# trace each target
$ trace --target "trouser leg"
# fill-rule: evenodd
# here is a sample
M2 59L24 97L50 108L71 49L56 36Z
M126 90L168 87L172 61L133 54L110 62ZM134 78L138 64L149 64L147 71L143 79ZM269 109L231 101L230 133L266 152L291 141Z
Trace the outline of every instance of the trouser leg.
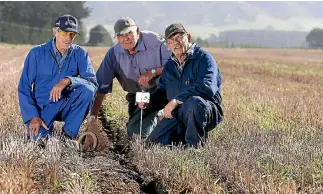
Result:
M178 122L177 118L175 118L169 119L165 118L160 121L149 136L147 140L149 142L156 143L160 143L164 145L168 145L173 143L175 144L180 142L184 139L181 138L181 134L183 130L183 126Z
M36 140L39 136L45 138L52 134L54 122L57 119L65 122L64 127L64 132L72 138L76 138L78 134L81 125L83 121L86 117L91 107L95 91L94 87L89 85L87 86L82 86L78 87L75 91L71 92L69 96L62 97L58 102L53 102L45 106L43 110L41 110L41 116L40 116L49 128L49 131L42 127L40 127L39 134L33 138ZM29 121L27 124L28 129L27 132L27 136L29 139Z
M142 120L142 129L141 133L143 138L147 137L152 131L156 125L157 123L157 117L156 119L157 112L150 109L143 109ZM127 124L127 133L129 137L132 137L134 133L135 134L139 135L140 133L141 112L141 109L137 107L134 110L129 116L129 120Z
M135 103L135 94L128 93L126 97L126 98L128 102L128 109L129 119L127 123L127 133L130 138L135 134L138 135L140 134L140 129L141 113L141 109L136 106ZM147 137L150 134L157 123L157 118L156 116L158 111L155 111L149 108L145 109L143 109L142 120L142 129L141 133L143 138Z
M209 131L216 127L222 119L222 110L217 109L220 108L212 102L204 99L198 96L193 96L186 100L183 104L179 109L178 114L178 118L184 125L186 129L184 135L186 145L191 146L195 146L205 141L208 135L208 131Z
M50 130L47 130L43 127L42 126L40 127L38 135L36 135L32 138L36 140L39 138L46 138L51 135L52 135L53 128L54 126L54 122L62 107L63 105L64 107L64 102L65 101L61 100L55 103L53 102L44 107L45 108L40 111L40 118L42 119L49 129ZM30 121L26 123L27 125L27 139L30 139L29 132Z
M80 127L82 123L88 114L92 106L95 93L95 88L91 85L82 85L72 92L70 96L66 102L60 114L62 121L64 121L64 129L63 129L65 134L72 138L76 138L79 132Z

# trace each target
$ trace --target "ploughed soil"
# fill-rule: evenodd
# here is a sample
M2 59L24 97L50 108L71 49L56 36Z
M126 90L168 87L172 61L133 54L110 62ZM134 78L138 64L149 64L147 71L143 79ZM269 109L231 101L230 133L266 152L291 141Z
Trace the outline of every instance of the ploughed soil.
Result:
M99 124L101 129L101 133L108 146L103 151L97 152L89 152L81 154L87 169L90 171L90 175L96 183L99 193L166 193L156 181L151 177L147 177L140 173L132 162L132 157L131 142L127 138L124 132L124 129L116 128L112 121L107 119L101 111L100 115Z

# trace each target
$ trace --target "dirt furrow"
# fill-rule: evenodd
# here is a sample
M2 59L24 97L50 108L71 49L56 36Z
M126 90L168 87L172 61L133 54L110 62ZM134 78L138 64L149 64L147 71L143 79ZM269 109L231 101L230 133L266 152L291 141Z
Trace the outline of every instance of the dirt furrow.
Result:
M107 114L100 110L100 119L102 123L104 131L107 135L109 139L110 146L109 150L113 153L114 157L124 169L123 173L127 173L127 175L137 182L140 188L141 193L157 194L162 193L168 193L161 189L161 186L152 178L144 175L138 171L137 167L133 164L132 159L133 152L131 149L131 142L127 138L123 132L122 134L122 129L114 127L114 122L107 119Z

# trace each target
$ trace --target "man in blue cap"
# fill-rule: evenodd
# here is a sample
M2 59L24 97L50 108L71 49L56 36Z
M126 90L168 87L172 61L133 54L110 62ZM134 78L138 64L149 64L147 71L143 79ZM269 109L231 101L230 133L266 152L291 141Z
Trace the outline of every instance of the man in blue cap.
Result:
M157 81L161 74L164 65L169 58L171 53L166 46L164 42L165 40L159 35L150 31L141 31L132 18L128 17L121 17L116 21L114 26L115 36L117 38L118 42L110 48L102 62L96 74L99 86L98 90L91 113L91 118L97 118L98 113L105 95L112 92L113 79L116 78L124 90L128 92L126 98L128 102L128 106L129 120L127 124L127 132L129 137L133 137L134 134L140 135L141 111L135 104L135 100L136 92L140 92L144 90L147 92L151 92L155 90ZM143 110L142 127L142 137L148 136L156 124L157 122L156 116L157 112L148 108Z
M28 129L27 136L34 139L41 138L46 138L52 134L54 120L65 121L63 130L63 134L68 137L73 139L77 137L81 124L86 117L91 107L94 96L98 86L93 67L87 52L84 48L73 43L78 32L78 22L76 18L70 15L62 15L56 21L53 30L54 37L48 42L32 48L25 59L23 71L20 80L18 90L19 101L23 122L27 125Z

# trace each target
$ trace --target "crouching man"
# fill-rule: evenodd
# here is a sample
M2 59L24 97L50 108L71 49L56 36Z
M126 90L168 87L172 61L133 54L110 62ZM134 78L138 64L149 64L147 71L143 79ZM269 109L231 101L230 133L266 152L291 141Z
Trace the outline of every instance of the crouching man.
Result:
M65 122L62 133L73 140L77 137L81 124L86 117L92 105L93 98L98 86L94 70L87 52L85 49L73 43L78 33L78 22L76 18L70 15L63 15L56 20L53 30L54 37L47 43L36 46L31 49L25 60L22 74L20 80L18 90L19 102L23 121L28 127L27 138L37 139L38 137L45 138L52 134L53 126L55 120L61 121Z
M156 110L162 109L164 117L157 125L147 139L149 142L165 144L173 144L182 143L188 146L196 146L204 143L208 136L208 132L214 128L222 121L223 115L221 104L222 99L221 94L221 85L222 81L220 72L214 58L208 53L202 49L196 44L191 42L191 37L182 24L171 24L165 31L165 35L167 42L167 47L172 51L172 55L164 67L157 89L152 94L150 104L138 103L139 108L152 108Z

